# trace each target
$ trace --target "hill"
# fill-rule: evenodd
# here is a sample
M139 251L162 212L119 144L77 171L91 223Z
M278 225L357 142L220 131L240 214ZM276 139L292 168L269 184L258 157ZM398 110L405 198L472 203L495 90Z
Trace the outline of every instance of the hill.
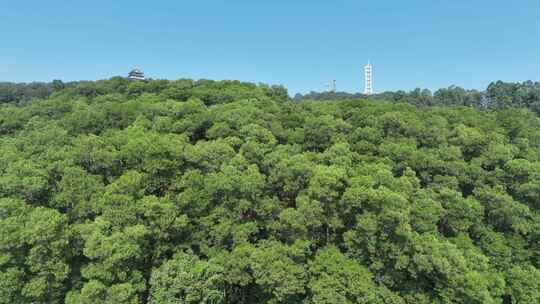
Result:
M0 303L155 303L412 303L539 303L540 295L540 117L523 107L416 106L406 102L354 99L329 102L302 100L293 102L283 87L228 81L193 80L132 82L119 77L104 81L75 83L55 88L48 94L22 102L5 102L0 108Z
M520 83L516 83L497 81L490 84L485 91L467 90L457 86L453 86L436 90L435 92L425 89L418 88L408 92L400 90L395 92L389 91L383 92L368 96L359 93L353 94L345 92L311 92L305 95L297 94L293 97L295 101L310 100L316 100L320 101L331 100L351 100L368 98L372 100L378 100L400 102L408 103L420 107L443 106L466 106L481 109L526 108L540 116L540 82L527 81Z

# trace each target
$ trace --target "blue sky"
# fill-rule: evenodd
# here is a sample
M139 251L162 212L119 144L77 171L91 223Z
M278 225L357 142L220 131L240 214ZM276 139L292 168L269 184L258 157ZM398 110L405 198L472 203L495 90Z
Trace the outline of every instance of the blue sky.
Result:
M104 0L82 1L19 1L5 0L0 6L0 26L3 30L0 40L0 81L91 80L126 74L132 67L140 67L149 77L173 79L183 78L230 79L286 85L291 93L324 90L325 84L336 78L338 89L353 92L362 91L362 67L369 59L375 65L375 91L422 88L434 89L455 84L468 88L483 89L493 80L517 81L540 80L540 0L511 1L489 0L392 0L365 1L359 0L288 0L257 1L253 0L144 1Z

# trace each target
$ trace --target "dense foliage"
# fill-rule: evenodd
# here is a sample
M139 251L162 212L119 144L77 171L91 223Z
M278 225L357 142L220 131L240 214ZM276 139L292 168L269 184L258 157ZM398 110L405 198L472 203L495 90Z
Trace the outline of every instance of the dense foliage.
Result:
M467 106L482 109L526 108L540 115L540 82L536 82L528 81L520 83L513 83L498 81L490 84L485 91L481 92L476 90L467 90L457 86L452 86L440 89L432 93L430 90L418 88L409 92L402 91L390 92L383 92L371 96L367 96L358 93L354 94L343 92L312 92L304 95L298 94L293 98L297 101L308 100L350 100L366 98L368 97L373 100L377 100L401 102L409 103L419 107L442 106Z
M36 98L40 99L47 98L54 92L62 89L70 85L76 85L76 82L65 84L59 80L55 80L49 83L42 83L38 82L28 83L20 83L0 82L0 103L23 104L27 103L31 100Z
M409 92L403 91L388 91L368 96L358 93L336 92L311 92L305 95L297 94L293 97L294 102L311 100L322 101L352 100L365 99L408 103L420 107L443 106L466 106L485 109L526 108L540 116L540 82L527 81L519 83L497 81L490 84L485 91L467 90L457 86L439 89L432 93L430 90L418 88ZM14 83L0 82L0 103L25 104L34 99L45 99L55 92L69 88L75 88L80 94L85 95L112 93L126 93L127 86L124 79L120 77L114 77L114 81L102 81L94 82L84 81L64 83L58 79L48 83ZM192 95L193 91L188 89L198 86L207 86L210 82L204 80L195 82L185 80L179 82L157 81L150 81L159 84L152 87L145 87L149 92L158 93L164 90L171 90L171 86L178 92L180 87L184 86L183 96L171 96L184 100ZM143 87L136 90L145 90Z
M333 102L290 102L285 88L228 81L220 82L192 80L133 82L117 77L106 81L80 83L54 91L50 97L23 105L0 105L0 303L136 304L201 303L366 303L379 304L468 303L538 303L540 299L540 118L525 109L476 110L470 107L440 107L418 108L405 103L360 100Z

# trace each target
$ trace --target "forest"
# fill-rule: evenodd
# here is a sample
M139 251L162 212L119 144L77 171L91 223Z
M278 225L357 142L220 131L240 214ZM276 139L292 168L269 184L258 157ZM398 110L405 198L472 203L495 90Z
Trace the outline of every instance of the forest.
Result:
M520 83L498 81L490 83L485 91L469 90L453 85L447 88L443 88L432 92L428 89L417 88L411 91L386 91L369 96L359 93L337 92L328 91L324 92L311 92L303 95L297 92L292 101L314 100L323 101L336 101L365 99L406 103L420 107L443 106L466 106L481 109L496 109L512 107L529 109L540 116L540 82L527 81ZM95 87L95 83L87 81L74 81L65 83L60 80L55 80L48 83L39 82L27 83L18 83L0 82L0 103L25 104L34 99L45 99L55 92L66 88L80 86ZM192 84L198 86L206 80L201 80ZM98 85L102 93L106 90L103 86ZM121 81L120 77L114 78ZM159 89L155 88L154 92Z
M106 80L68 83L0 84L0 303L133 304L209 303L402 304L495 304L540 303L540 83L492 83L484 93L452 87L432 93L425 90L383 93L369 97L343 93L314 93L290 98L285 87L232 81L188 80L129 81L119 76Z
M367 96L359 93L353 94L345 92L311 92L305 95L299 94L295 95L294 100L298 101L305 100L351 100L368 98L373 100L377 100L399 102L405 102L419 107L442 106L466 106L481 109L498 109L512 107L523 108L527 108L540 116L540 82L527 81L520 83L515 83L498 81L490 83L485 91L469 90L453 85L447 88L438 89L434 93L427 89L417 88L409 92L401 90L393 92L389 91L375 94L371 96Z

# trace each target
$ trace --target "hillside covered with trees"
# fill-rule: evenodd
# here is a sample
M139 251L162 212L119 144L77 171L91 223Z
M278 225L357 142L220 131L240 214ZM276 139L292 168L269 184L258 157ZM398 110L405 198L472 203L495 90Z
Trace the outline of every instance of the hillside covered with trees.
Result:
M405 102L420 107L443 106L465 106L483 109L524 108L529 109L540 116L540 82L527 81L520 83L515 83L498 81L490 84L485 91L471 90L467 90L457 86L439 89L433 92L427 89L422 89L418 88L408 92L404 91L384 92L368 96L359 93L355 94L344 92L313 92L303 95L298 93L293 99L297 101L308 100L346 100L365 99L400 102Z
M500 105L437 102L444 94L429 95L427 107L405 98L388 97L371 100L348 98L331 102L290 99L285 88L232 81L159 80L131 82L117 76L109 80L63 84L22 102L10 100L0 104L0 303L137 304L207 303L406 304L511 304L540 302L540 118L534 113L537 102L533 88L519 100L513 87L506 95L505 83L479 94L481 100L500 100Z
M386 91L369 96L359 93L337 92L311 92L305 95L295 94L293 101L339 101L364 99L408 103L420 107L443 106L465 106L483 109L526 108L540 116L540 82L527 81L520 83L498 81L490 84L485 91L469 90L454 85L447 88L442 88L432 92L427 89L417 88L411 91ZM123 94L127 88L121 77L114 77L117 86L106 85L112 81L100 81L96 82L84 81L74 81L65 83L60 80L55 80L48 83L39 82L29 83L18 83L0 82L0 104L5 103L24 105L34 99L46 99L55 92L70 88L74 88L84 95L104 94L112 89L120 89ZM166 81L157 81L161 85L151 88L150 92L157 93L169 87ZM200 80L186 86L205 86L209 82L205 80ZM80 90L87 87L86 92ZM187 79L185 83L192 82ZM190 93L182 98L187 98Z

